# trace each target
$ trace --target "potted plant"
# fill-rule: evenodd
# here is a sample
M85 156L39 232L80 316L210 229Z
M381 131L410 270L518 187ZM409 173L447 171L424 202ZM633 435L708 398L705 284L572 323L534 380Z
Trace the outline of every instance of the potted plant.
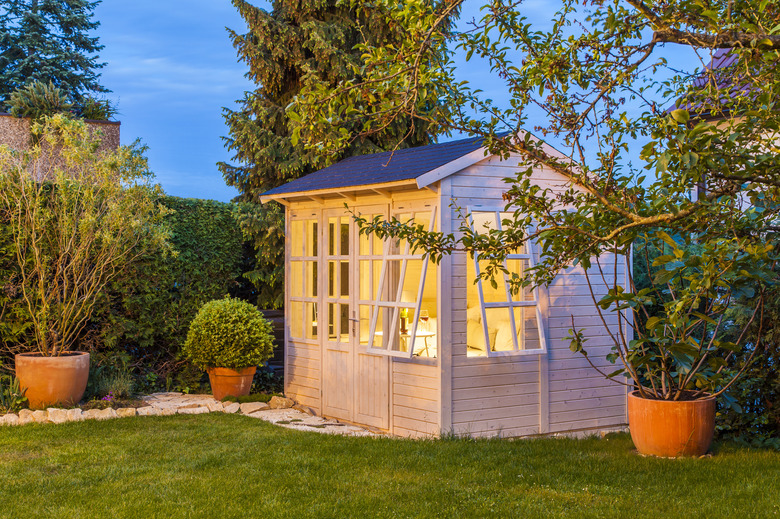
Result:
M641 235L638 255L642 257L627 289L614 288L597 302L601 312L616 312L624 325L621 333L612 337L613 345L608 361L621 365L615 372L606 373L587 358L584 333L575 327L570 330L571 350L585 355L591 365L607 377L634 389L628 395L628 418L632 440L640 453L665 457L698 456L706 453L713 438L717 396L733 404L726 392L744 371L760 347L759 343L748 345L751 352L746 362L736 367L728 363L731 357L742 350L748 328L755 321L761 322L760 313L763 307L764 288L772 282L771 262L772 246L760 240L731 237L696 241L694 237L672 239L669 234L661 230ZM745 318L735 319L740 312Z
M268 359L273 354L273 340L272 327L257 308L242 300L227 297L223 299L210 301L202 306L191 323L182 353L196 366L208 372L214 399L221 400L228 396L241 396L249 394L257 365Z
M55 114L32 124L33 143L27 150L13 150L0 145L0 220L13 242L14 272L10 280L17 303L22 307L29 333L25 339L8 347L7 352L15 355L16 374L32 409L55 404L75 404L83 397L89 370L89 353L77 351L77 347L104 289L132 260L145 252L145 247L165 246L165 237L157 224L162 215L141 148L124 146L116 150L99 152L100 136L91 134L85 123Z

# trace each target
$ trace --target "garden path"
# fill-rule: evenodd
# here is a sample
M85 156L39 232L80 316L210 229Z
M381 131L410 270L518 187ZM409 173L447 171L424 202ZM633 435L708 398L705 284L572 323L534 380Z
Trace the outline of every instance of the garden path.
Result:
M100 420L136 416L162 416L178 414L201 414L213 412L236 413L263 420L285 428L349 436L380 436L382 432L317 416L308 408L294 405L294 401L283 397L273 397L268 404L259 402L243 403L219 402L209 395L192 395L174 392L152 394L142 397L143 405L139 407L131 407L82 410L78 407L69 409L53 408L38 410L23 409L17 413L0 414L0 426L5 425L13 426L31 423L61 423L88 420Z
M291 429L311 431L328 434L337 434L349 436L377 436L382 434L377 431L372 431L356 425L348 424L314 415L298 406L292 407L273 407L280 406L286 406L293 402L286 399L274 399L268 404L257 402L240 404L216 401L211 395L191 395L174 392L152 394L142 398L153 409L159 411L152 414L199 414L209 412L218 412L239 413ZM138 415L143 414L143 407L137 409Z

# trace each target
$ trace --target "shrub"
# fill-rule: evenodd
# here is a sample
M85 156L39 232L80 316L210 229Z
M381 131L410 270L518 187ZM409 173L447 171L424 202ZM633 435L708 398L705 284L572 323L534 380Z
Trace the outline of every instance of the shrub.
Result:
M142 365L145 371L139 374L139 386L148 387L153 383L160 387L185 389L195 382L188 374L180 373L186 363L180 359L181 349L186 339L188 329L199 308L207 302L234 293L240 285L243 248L243 236L233 216L231 204L166 196L158 201L169 210L163 220L169 234L171 252L151 251L130 266L127 275L116 279L112 285L109 299L103 306L103 313L97 321L105 345L109 350L129 353L134 365Z
M158 224L164 212L155 199L157 187L152 185L142 146L127 146L108 152L99 152L99 136L91 135L85 123L57 115L31 125L31 131L37 138L29 150L16 152L0 145L0 221L6 225L13 242L12 254L20 281L15 285L28 317L32 337L24 342L11 345L5 350L9 354L36 350L43 355L56 356L73 348L88 329L96 308L110 282L125 273L126 267L147 250L165 248L165 236Z
M50 82L48 84L40 81L36 81L25 86L12 93L8 102L8 106L11 114L16 117L28 117L36 120L59 113L69 112L73 106L66 92Z
M106 99L98 99L90 97L85 97L76 108L77 113L81 118L93 120L106 121L112 118L117 112L116 107L112 105L110 101Z
M135 384L131 366L131 359L129 355L123 352L110 351L106 352L93 351L91 355L91 364L86 393L87 398L102 398L110 394L117 398L129 398L133 393Z
M11 413L17 412L26 406L28 400L24 395L25 391L20 388L19 380L15 377L7 376L0 376L0 414Z
M737 381L729 391L728 398L718 411L716 423L719 437L755 446L780 448L780 327L776 325L780 320L780 288L774 287L768 296L760 318L750 326L747 344L734 360L730 360L730 365L738 365L751 354L754 347L758 345L759 353L745 371L744 376ZM734 320L737 326L741 325L744 317L736 316Z
M257 308L244 301L227 297L225 299L208 302L201 308L190 326L183 352L195 366L204 369L211 367L222 367L236 369L257 365L272 356L273 344L272 327Z

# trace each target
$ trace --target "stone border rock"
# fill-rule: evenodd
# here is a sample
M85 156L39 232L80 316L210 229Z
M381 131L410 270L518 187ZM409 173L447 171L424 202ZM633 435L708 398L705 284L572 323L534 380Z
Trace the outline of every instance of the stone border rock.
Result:
M55 424L88 420L103 420L135 416L168 416L178 414L196 415L214 412L239 413L246 416L263 420L286 428L352 436L377 436L381 434L361 427L315 416L310 408L296 405L292 399L274 396L268 404L259 402L241 403L220 402L208 395L187 395L180 393L168 392L151 394L141 399L148 405L136 408L132 407L113 409L94 409L83 411L79 408L69 409L51 408L33 411L26 409L21 410L18 414L12 413L0 416L0 426L24 425L30 423L51 423Z

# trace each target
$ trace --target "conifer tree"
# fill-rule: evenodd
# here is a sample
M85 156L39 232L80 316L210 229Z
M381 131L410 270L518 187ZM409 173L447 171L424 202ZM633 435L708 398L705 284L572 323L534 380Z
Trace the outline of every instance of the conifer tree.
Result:
M332 0L274 0L268 13L244 0L232 0L250 30L246 34L228 30L239 58L249 66L248 75L258 86L239 100L237 109L224 108L224 115L231 136L223 138L228 149L234 153L234 164L218 163L228 185L235 186L240 192L239 201L258 204L260 193L309 173L345 157L431 143L434 129L420 120L399 118L381 131L355 139L340 155L321 156L294 140L285 109L307 81L313 80L333 85L343 80L355 78L362 65L360 50L354 47L360 43L389 44L402 41L404 28L388 26L384 17L368 8L354 9L347 2ZM243 204L240 218L245 232L254 242L257 253L257 266L249 276L260 289L260 304L279 306L281 302L283 232L282 211L277 207L254 208Z
M51 83L65 91L76 103L80 103L87 94L108 91L98 83L99 73L95 71L106 64L98 62L98 52L104 47L98 43L98 38L90 36L90 32L99 26L99 22L92 20L93 11L101 0L5 0L0 8L0 101L7 101L11 93L23 86L36 82Z

